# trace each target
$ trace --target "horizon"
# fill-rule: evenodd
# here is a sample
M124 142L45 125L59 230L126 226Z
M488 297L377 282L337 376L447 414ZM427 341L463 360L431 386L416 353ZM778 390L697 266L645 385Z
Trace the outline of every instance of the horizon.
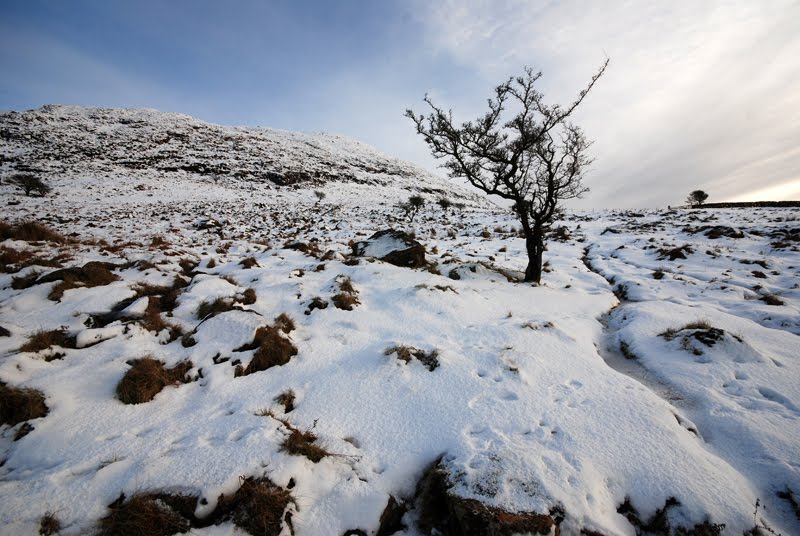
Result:
M596 160L584 181L591 191L570 208L645 208L682 204L691 190L703 189L711 202L800 199L800 63L800 38L791 26L800 14L798 3L777 0L753 6L745 2L627 6L615 1L588 7L572 3L440 3L431 7L421 2L360 2L263 5L245 2L223 7L210 2L161 4L109 5L88 0L65 5L43 1L5 3L2 10L0 109L33 109L49 103L120 108L146 108L182 113L210 123L307 132L330 132L354 138L441 176L445 175L403 114L406 108L424 112L422 97L428 92L437 104L452 109L458 122L478 116L495 86L527 65L544 72L538 88L549 102L569 102L607 56L612 63L574 117L595 143L591 154Z

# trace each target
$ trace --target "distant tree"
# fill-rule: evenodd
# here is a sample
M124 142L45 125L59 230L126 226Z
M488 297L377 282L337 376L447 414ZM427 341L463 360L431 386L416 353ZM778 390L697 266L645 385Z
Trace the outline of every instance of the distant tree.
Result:
M19 189L24 190L26 196L30 196L32 192L40 196L44 196L50 192L51 188L38 176L28 173L17 173L9 177L8 181Z
M406 216L409 217L409 221L413 222L414 218L419 211L424 205L425 201L423 197L419 195L414 195L409 197L409 198L406 202L401 204L401 207L404 211Z
M707 199L709 197L707 193L701 190L695 190L690 193L686 200L689 205L693 207L697 207L702 206Z
M440 198L437 202L438 205L445 211L452 206L452 202L447 198Z
M326 196L325 192L320 191L315 189L314 194L316 196L317 200L315 204L319 204Z
M406 113L430 147L435 158L445 158L444 167L449 170L451 177L464 178L473 186L489 195L494 195L512 201L514 212L522 225L528 258L524 281L540 283L546 233L562 201L582 195L587 189L582 184L583 173L591 160L585 155L590 143L584 136L580 128L569 122L570 117L608 66L607 60L573 102L566 107L545 104L542 94L533 87L542 74L526 68L523 76L512 78L496 87L494 98L488 99L489 110L483 116L456 127L451 112L435 106L427 94L424 100L432 110L429 116L417 115L410 109Z

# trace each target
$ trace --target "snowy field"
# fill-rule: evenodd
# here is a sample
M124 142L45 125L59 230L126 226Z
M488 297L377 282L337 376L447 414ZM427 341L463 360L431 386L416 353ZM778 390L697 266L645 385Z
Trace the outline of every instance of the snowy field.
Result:
M433 465L445 475L449 496L474 500L498 519L518 512L547 516L544 533L624 535L655 533L695 534L800 533L797 500L800 489L800 269L798 208L574 213L557 223L546 253L547 268L540 287L517 282L526 261L514 218L500 209L475 207L441 209L433 196L412 223L394 206L402 191L330 182L320 203L312 192L196 181L170 182L140 177L116 180L111 190L89 175L52 183L59 195L42 199L19 197L5 184L0 191L7 227L25 219L40 221L69 240L64 243L4 239L0 299L0 379L6 387L40 391L47 414L0 427L0 534L36 534L46 512L59 520L63 534L91 534L118 498L160 494L190 498L182 529L207 536L246 533L240 514L217 513L242 485L265 478L289 494L275 521L284 535L434 534L420 483ZM412 231L426 250L427 267L412 269L353 255L351 246L386 228ZM152 400L125 404L119 384L140 359L149 357L174 370ZM161 510L177 509L165 498L152 500ZM382 256L386 244L372 244L365 251Z

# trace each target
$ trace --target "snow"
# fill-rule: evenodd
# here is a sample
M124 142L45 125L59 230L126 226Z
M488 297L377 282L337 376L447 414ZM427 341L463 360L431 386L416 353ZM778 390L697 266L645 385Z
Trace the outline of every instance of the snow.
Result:
M549 241L542 286L506 280L525 268L524 243L507 211L477 206L447 213L430 201L410 226L395 207L407 191L335 181L313 187L327 194L320 205L309 189L277 190L260 182L198 185L199 177L145 177L116 172L110 192L104 174L57 181L58 196L42 199L17 197L7 185L0 186L0 196L21 202L6 219L34 217L83 242L61 246L5 241L2 247L32 248L46 257L69 252L69 267L97 259L119 264L119 281L102 287L69 289L59 303L48 300L49 284L14 290L11 274L0 274L0 324L12 333L0 339L0 379L10 385L40 389L51 413L29 422L35 430L14 442L19 425L0 430L0 534L35 533L40 516L55 511L67 534L86 534L120 493L163 490L199 495L198 516L212 511L220 494L235 492L242 476L267 476L282 487L294 480L296 535L338 535L358 527L373 535L390 495L412 502L418 478L439 457L453 478L453 492L510 511L565 511L562 534L575 534L584 528L612 535L635 535L635 529L617 509L627 497L645 520L674 496L682 505L669 511L673 526L690 527L705 520L726 524L725 535L752 529L756 499L767 506L757 520L784 534L797 533L800 523L777 492L800 489L800 366L798 359L800 258L796 247L776 248L771 233L797 224L798 209L698 210L576 213L563 220L572 238ZM139 282L168 285L181 273L180 259L199 261L168 320L193 336L192 347L146 331L134 321L119 320L99 329L85 326L86 319L132 297ZM349 245L390 226L414 232L438 270L409 270L371 259L345 265ZM150 402L127 406L115 398L115 387L133 359L150 354L170 366L191 359L193 382L165 388ZM239 349L283 312L296 321L289 337L299 351L288 364L235 378L236 360L246 367L254 351ZM17 351L33 332L63 327L76 336L77 349L63 349L64 358L46 363L40 354ZM312 430L331 455L316 463L279 449L287 431L265 408L302 430ZM350 278L361 302L348 312L329 305L306 314L313 297L330 302L343 275ZM235 297L251 287L257 301L203 320L195 314L202 301ZM407 363L384 351L400 344L438 353L439 367L431 371L414 359ZM690 230L710 222L743 230L744 238L710 238ZM347 160L360 146L331 135L313 142ZM281 247L292 240L312 241L335 254L324 260ZM724 332L712 347L701 343L685 325L701 321ZM666 260L657 251L687 244L695 250L684 259ZM273 398L291 388L296 408L287 414ZM231 524L192 530L196 534L235 534ZM220 231L196 229L199 218L223 221ZM406 514L404 535L417 535L414 508ZM146 297L127 306L126 317L145 313ZM758 298L768 293L779 296L785 305L769 305ZM140 271L130 263L142 259L155 266ZM156 234L168 240L166 246L150 246ZM239 261L250 256L258 265L246 269ZM622 342L635 360L620 355ZM106 249L99 239L125 247ZM384 244L368 256L384 256ZM189 120L158 116L163 122ZM446 277L455 268L460 280Z

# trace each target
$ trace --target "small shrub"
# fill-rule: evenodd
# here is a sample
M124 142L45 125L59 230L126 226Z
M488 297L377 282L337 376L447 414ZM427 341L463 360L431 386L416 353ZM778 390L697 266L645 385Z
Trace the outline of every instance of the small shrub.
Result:
M48 511L41 517L39 525L39 536L55 536L61 529L61 523L53 512Z
M46 416L49 411L42 392L34 389L10 387L0 380L0 424L6 424L13 426L21 422Z
M75 337L68 335L68 331L61 329L55 330L44 330L38 331L31 335L26 343L23 344L19 349L20 352L37 352L56 346L64 348L75 349Z
M172 368L166 368L164 362L148 356L127 362L131 367L125 374L116 387L117 398L125 404L138 404L150 401L165 387L185 382L186 373L194 366L190 360L179 363Z
M26 196L30 196L32 193L36 193L38 196L43 197L52 191L51 187L45 183L41 177L30 173L15 173L7 179L9 183L24 191Z
M657 270L653 272L652 277L657 280L662 280L665 275L665 273L663 269L657 269Z

